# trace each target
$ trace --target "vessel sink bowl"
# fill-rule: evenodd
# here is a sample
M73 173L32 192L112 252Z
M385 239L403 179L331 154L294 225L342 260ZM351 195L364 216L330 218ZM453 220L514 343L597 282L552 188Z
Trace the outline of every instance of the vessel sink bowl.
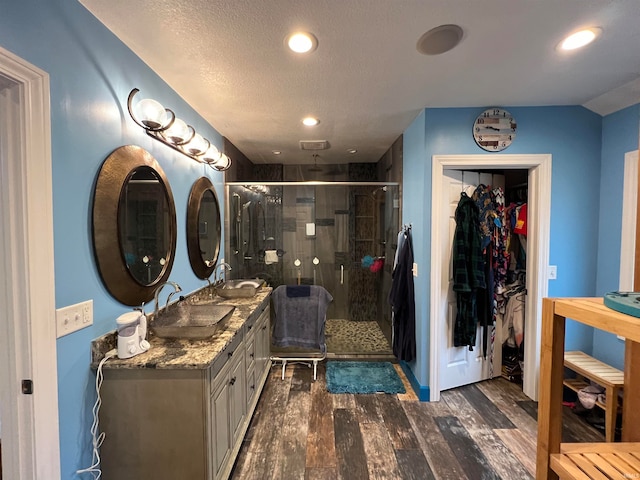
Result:
M217 287L216 294L224 298L249 298L254 296L261 289L265 282L263 279L235 279L225 282L221 287Z
M163 338L194 339L205 339L210 337L225 326L227 320L232 316L235 306L231 305L218 304L214 305L210 304L195 305L187 302L182 302L175 305L171 305L168 309L159 313L157 317L150 324L151 331L157 336Z

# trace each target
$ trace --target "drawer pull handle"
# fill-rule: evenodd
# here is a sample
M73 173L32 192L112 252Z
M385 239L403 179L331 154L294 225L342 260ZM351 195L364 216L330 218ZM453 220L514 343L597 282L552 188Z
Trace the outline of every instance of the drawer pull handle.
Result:
M254 325L249 325L248 328L248 330L251 330L253 326Z
M253 390L255 390L255 385L251 385L250 388Z
M251 352L250 356L253 360L254 357L254 354L252 353Z
M231 358L232 357L234 352L232 351L230 352L228 352L228 358Z
M234 386L232 385L234 385L236 381L236 377L232 377L230 380L230 385Z
M268 325L264 325L262 328L262 330L266 330L267 326Z

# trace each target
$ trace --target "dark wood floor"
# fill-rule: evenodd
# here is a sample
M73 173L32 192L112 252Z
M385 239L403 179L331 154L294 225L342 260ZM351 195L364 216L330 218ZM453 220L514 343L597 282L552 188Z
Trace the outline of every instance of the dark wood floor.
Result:
M331 394L326 391L324 365L318 366L318 380L313 383L310 369L302 365L291 365L284 380L280 376L280 369L274 367L263 392L240 452L231 478L238 480L278 479L331 480L391 479L396 480L459 479L530 479L535 477L537 404L526 397L518 386L503 379L498 379L443 392L441 402L419 402L409 387L405 395L375 394L371 395ZM604 441L601 433L567 410L565 414L563 433L566 441Z

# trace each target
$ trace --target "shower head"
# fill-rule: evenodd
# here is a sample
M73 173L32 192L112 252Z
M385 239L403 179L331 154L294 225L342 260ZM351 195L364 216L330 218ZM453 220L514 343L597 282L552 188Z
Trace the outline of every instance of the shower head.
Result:
M378 191L381 191L386 192L387 190L387 185L380 187L373 190L371 194L371 195L375 197L375 196Z

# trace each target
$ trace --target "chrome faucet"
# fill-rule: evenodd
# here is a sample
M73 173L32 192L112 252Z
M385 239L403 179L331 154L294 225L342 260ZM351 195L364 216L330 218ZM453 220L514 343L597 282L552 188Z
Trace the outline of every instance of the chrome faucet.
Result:
M154 309L154 320L157 319L158 314L159 310L159 295L164 286L171 285L175 290L169 294L166 301L165 305L165 309L166 309L171 298L174 294L183 291L179 284L171 281L166 281L158 286L155 291L154 296L154 302L155 300Z
M220 271L221 276L225 268L228 271L232 270L232 268L229 264L225 262L221 262L214 270L214 285L217 285L222 279L223 278L218 279L218 271Z

